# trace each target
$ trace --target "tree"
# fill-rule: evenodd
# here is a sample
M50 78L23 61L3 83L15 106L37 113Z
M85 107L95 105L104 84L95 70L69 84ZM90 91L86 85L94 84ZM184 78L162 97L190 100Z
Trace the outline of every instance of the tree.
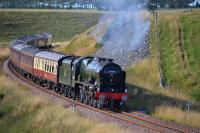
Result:
M148 6L150 9L161 8L187 8L191 2L195 2L195 0L148 0L102 0L0 0L0 6L4 8L56 8L54 7L61 8L67 8L71 9L74 8L78 8L76 7L83 9L91 8L95 8L101 10L120 10L123 6L123 8L132 4L136 3L142 5L146 5L143 3L147 3L148 2ZM198 7L200 6L200 2L196 2L196 6Z
M200 6L200 2L198 0L196 3L196 7L199 8Z

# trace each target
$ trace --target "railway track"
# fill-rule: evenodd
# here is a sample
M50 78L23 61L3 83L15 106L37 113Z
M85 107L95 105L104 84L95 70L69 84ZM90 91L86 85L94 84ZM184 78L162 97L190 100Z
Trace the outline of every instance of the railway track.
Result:
M184 133L189 133L190 131L186 129L178 128L175 126L164 124L165 123L156 122L151 119L138 116L140 114L136 112L134 113L121 112L123 115L130 119L135 119L147 124L148 125L149 125L156 128L156 127L161 128L164 130L166 129L177 132Z
M168 132L188 133L191 131L189 130L175 127L175 126L168 125L161 123L155 122L147 118L142 117L135 115L131 113L124 112L118 113L106 110L100 110L96 108L92 107L88 105L86 105L78 101L74 100L71 99L62 95L58 94L55 92L51 90L47 89L47 87L42 87L38 85L27 79L18 73L12 68L11 68L8 63L7 66L12 73L23 81L27 82L27 83L36 87L43 91L52 95L58 97L71 103L82 107L84 108L88 108L89 109L100 113L113 118L123 121L128 122L126 123L137 125L144 128L148 129L150 131L155 132L170 133Z

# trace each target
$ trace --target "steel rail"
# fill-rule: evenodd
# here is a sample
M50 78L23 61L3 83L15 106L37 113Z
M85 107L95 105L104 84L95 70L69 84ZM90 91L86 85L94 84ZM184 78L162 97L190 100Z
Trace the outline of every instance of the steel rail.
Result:
M181 129L179 128L174 127L170 125L165 124L152 121L148 119L146 119L142 117L136 116L130 113L124 112L121 113L123 114L130 117L143 121L147 122L151 124L152 124L165 128L173 130L179 132L185 133L189 133L191 131Z

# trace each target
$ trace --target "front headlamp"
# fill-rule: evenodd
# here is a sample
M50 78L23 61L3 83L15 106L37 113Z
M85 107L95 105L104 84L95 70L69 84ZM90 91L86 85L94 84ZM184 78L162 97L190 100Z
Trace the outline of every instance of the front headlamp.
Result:
M123 101L127 101L128 100L128 96L122 96L121 100Z
M126 93L128 93L128 89L126 87L125 92Z
M104 95L100 95L99 98L100 100L104 100L105 98L105 96Z

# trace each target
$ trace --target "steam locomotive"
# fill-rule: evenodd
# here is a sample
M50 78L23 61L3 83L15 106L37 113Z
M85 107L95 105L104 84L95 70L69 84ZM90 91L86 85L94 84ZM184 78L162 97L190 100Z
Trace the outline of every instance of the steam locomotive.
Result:
M46 50L52 46L52 35L48 33L43 33L41 34L24 36L12 42L9 49L9 65L13 68L19 73L28 79L42 86L46 87L51 90L55 90L56 92L71 98L75 100L78 99L83 103L88 104L94 107L98 107L100 109L104 107L112 109L121 109L124 105L128 97L127 90L125 83L126 72L122 70L120 66L114 63L113 64L113 60L104 58L94 57L86 56L88 57L83 57L71 55L66 55Z

